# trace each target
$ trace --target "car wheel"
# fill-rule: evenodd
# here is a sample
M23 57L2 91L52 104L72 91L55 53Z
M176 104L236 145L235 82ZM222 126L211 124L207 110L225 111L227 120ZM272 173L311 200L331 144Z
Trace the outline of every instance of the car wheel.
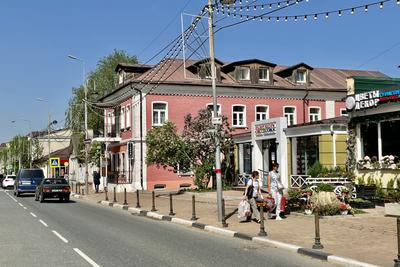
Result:
M43 194L40 194L40 203L43 203L45 199Z
M15 196L16 196L16 192L15 189L13 193L14 195Z

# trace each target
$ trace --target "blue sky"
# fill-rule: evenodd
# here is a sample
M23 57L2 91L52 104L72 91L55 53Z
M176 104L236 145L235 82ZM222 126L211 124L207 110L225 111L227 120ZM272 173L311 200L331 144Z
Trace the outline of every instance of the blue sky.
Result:
M88 70L94 69L98 59L110 53L114 49L121 49L138 56L141 62L145 62L167 43L181 32L180 15L182 11L194 14L199 12L207 0L163 0L141 1L121 0L117 1L95 0L12 0L0 0L0 94L1 98L0 133L0 142L6 142L16 134L29 132L29 125L25 120L30 120L32 129L38 130L46 127L48 113L62 124L72 86L78 86L82 81L82 65L68 59L67 54L73 54L85 59ZM284 65L294 64L303 61L314 67L333 67L351 69L355 68L377 70L394 77L400 77L400 38L398 25L400 16L400 6L390 0L381 10L377 7L370 7L367 13L358 9L355 14L343 13L342 17L332 14L328 20L320 16L316 22L310 17L307 22L269 22L252 21L220 31L216 36L216 56L223 61L257 58ZM278 15L290 15L332 10L373 2L362 0L311 0L282 11ZM217 26L239 21L230 17L219 22ZM276 2L271 0L258 0L258 4ZM48 100L48 102L37 102L38 97ZM186 25L189 20L189 16L184 16ZM377 59L368 60L381 54ZM13 125L11 120L18 120Z

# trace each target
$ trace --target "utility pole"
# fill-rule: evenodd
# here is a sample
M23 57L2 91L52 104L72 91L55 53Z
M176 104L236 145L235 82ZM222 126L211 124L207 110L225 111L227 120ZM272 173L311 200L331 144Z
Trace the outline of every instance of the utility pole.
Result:
M208 19L209 33L209 44L210 56L211 72L211 76L213 96L213 105L214 117L218 117L217 99L216 88L216 76L215 55L214 44L213 11L213 7L212 0L208 0L208 11L209 15ZM220 158L220 141L218 137L218 133L220 129L219 123L214 123L215 133L215 144L216 148L215 155L215 169L217 188L217 195L218 217L218 221L222 221L223 212L222 211L222 197L223 199L222 190L221 165Z
M81 61L83 62L83 68L84 88L84 93L85 97L84 101L85 117L85 188L86 194L89 194L88 179L88 150L86 142L88 138L88 119L87 100L87 96L88 92L86 74L85 65L85 61Z
M48 124L48 161L47 174L47 178L50 178L50 155L51 151L50 144L50 132L51 120L51 116L49 112L48 119L49 119Z

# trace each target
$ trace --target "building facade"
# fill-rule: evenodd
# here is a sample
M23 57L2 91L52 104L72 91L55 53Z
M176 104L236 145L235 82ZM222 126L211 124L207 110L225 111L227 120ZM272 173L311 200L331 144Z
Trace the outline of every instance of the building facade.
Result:
M153 127L159 127L169 120L176 124L180 133L184 126L184 116L188 114L196 115L199 110L207 108L212 109L212 94L209 63L207 59L198 61L167 60L154 66L121 64L116 67L121 82L114 91L100 99L98 105L104 108L105 126L105 137L101 140L107 143L107 166L109 181L128 184L131 189L141 188L141 182L144 189L163 188L177 188L193 185L193 178L190 173L183 173L144 164L142 182L140 172L141 160L141 151L146 156L146 145L140 146L140 119L142 118L143 140L145 140L146 132ZM337 117L345 114L346 78L356 74L374 77L384 77L382 73L374 71L358 71L322 68L315 68L303 63L287 67L256 59L226 63L216 60L217 72L218 114L227 117L230 125L234 130L237 153L241 156L238 165L243 173L249 172L255 167L249 164L249 158L254 158L251 141L239 138L252 130L254 123L280 117L281 129L290 126ZM132 160L127 157L127 142L134 142L134 151ZM140 91L144 97L140 99Z

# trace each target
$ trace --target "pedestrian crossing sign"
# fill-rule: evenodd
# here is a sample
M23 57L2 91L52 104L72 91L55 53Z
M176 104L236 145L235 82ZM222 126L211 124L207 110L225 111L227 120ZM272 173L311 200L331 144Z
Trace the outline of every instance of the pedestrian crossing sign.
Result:
M50 158L50 164L51 168L56 168L60 167L60 158L58 157L54 157L56 158Z

